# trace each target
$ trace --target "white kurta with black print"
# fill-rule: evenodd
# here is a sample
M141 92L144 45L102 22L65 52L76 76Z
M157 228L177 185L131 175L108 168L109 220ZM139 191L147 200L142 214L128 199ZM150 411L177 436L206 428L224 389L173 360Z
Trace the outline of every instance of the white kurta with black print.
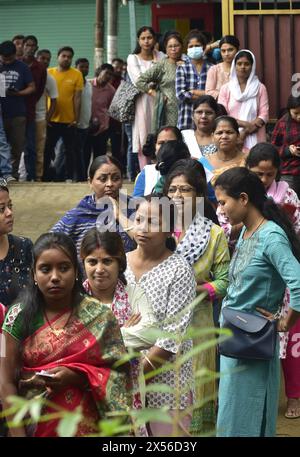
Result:
M161 330L180 337L184 335L191 321L192 313L190 309L186 309L196 296L196 284L193 270L182 256L177 254L173 254L161 263L147 272L137 281L129 265L127 267L125 275L129 284L134 285L138 284L144 291L152 305L154 313ZM191 358L181 366L179 378L176 376L174 371L170 371L159 374L152 379L152 383L166 384L172 388L173 393L156 393L158 392L147 393L147 406L151 408L159 408L167 404L170 409L185 409L190 403L191 395L194 389L192 358ZM159 338L154 345L174 354L169 360L169 362L175 361L176 357L188 352L192 347L192 340L186 340L180 343L174 339L163 338ZM179 395L173 394L177 390L181 391ZM175 388L179 385L179 389Z

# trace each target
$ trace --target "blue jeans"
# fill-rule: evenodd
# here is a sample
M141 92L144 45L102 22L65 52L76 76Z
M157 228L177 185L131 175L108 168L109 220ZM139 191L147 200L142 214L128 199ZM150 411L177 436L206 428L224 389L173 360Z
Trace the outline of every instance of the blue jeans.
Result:
M2 116L0 112L0 172L1 176L8 176L12 174L11 156L11 152L10 147L7 141L5 132L4 130Z

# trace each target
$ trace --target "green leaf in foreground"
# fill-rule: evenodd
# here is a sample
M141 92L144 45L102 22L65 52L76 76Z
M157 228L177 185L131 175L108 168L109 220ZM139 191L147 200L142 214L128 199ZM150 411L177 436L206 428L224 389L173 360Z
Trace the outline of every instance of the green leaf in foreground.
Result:
M78 425L82 418L81 408L77 408L76 410L70 413L66 412L64 417L60 420L57 430L58 436L63 437L72 437L76 434Z

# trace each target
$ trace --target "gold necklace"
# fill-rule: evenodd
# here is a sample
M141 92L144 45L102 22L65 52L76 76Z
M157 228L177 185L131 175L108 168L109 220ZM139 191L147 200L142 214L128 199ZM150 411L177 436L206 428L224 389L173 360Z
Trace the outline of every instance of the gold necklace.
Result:
M251 234L249 237L243 239L248 239L252 237L257 231L263 223L265 220L264 216L263 218L256 228L255 229ZM244 236L247 232L247 229L244 234Z
M66 328L73 314L73 310L71 310L70 314L67 320L63 326L62 328L53 328L49 320L45 310L43 311L46 320L51 331L56 337L57 338L59 338L62 334L66 332Z

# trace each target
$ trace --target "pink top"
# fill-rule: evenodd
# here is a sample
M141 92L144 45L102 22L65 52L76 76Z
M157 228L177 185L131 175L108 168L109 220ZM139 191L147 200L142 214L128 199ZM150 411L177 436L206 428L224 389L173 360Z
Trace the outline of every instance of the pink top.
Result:
M241 106L241 102L235 100L230 92L229 83L227 83L221 87L218 99L218 103L223 105L227 111L228 115L232 116L238 120ZM266 88L261 82L260 85L257 97L257 117L259 117L266 123L269 118L269 109L268 96ZM257 134L257 142L266 142L266 130L264 125L258 130ZM248 119L249 122L255 119Z
M2 326L4 321L5 315L5 308L2 304L1 302L0 305L0 335L2 332Z
M209 68L207 75L205 90L206 94L212 96L216 99L218 99L219 93L222 86L228 82L229 82L230 72L225 72L223 67L223 63L219 63L219 64L213 66Z

